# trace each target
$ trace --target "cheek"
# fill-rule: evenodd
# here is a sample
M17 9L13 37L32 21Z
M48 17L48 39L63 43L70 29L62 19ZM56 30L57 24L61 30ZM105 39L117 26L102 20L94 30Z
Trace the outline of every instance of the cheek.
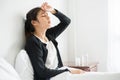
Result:
M41 23L43 21L42 18L37 20L40 22Z
M44 19L45 18L39 20L40 23L45 23L47 21Z

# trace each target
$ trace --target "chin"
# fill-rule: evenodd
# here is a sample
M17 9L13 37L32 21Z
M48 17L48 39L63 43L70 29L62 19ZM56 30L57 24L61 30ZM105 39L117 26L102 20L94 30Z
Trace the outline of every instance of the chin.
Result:
M52 26L49 24L48 27L49 28Z
M47 26L47 29L52 28L49 26Z

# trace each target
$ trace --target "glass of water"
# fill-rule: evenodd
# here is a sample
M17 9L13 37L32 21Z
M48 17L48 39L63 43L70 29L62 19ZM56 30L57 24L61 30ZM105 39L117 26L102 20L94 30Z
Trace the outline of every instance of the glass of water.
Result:
M80 57L76 57L75 60L75 66L80 66L81 64L81 58Z
M82 67L83 66L87 66L88 64L88 54L84 54L86 55L82 55L81 60Z

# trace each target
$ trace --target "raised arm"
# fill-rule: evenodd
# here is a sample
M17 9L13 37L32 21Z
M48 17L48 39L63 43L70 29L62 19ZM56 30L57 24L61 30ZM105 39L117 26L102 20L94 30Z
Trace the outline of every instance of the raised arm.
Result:
M47 30L46 35L50 35L55 38L59 36L66 28L70 23L71 21L69 18L59 11L53 8L49 5L46 3L45 3L40 7L45 11L46 11L50 12L57 17L60 21L61 22L57 25Z
M69 18L62 13L55 9L56 13L54 14L60 21L61 22L57 25L47 30L47 35L50 35L54 37L55 38L59 36L67 27L70 23L71 21Z

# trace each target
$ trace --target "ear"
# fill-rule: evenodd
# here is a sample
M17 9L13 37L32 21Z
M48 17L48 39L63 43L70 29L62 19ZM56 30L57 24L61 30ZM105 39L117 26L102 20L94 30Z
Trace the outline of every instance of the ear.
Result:
M37 21L36 20L32 20L31 23L33 25L37 25Z

